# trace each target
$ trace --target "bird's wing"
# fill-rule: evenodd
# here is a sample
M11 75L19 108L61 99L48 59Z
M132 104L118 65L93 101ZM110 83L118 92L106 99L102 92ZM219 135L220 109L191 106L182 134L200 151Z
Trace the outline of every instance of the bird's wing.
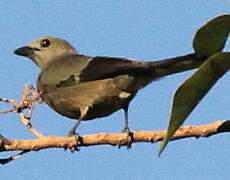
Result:
M43 84L62 87L65 86L70 86L74 84L83 82L88 81L111 78L120 75L124 74L137 75L143 73L145 73L148 66L147 62L126 59L122 58L102 57L91 57L80 55L72 55L74 56L63 57L57 61L55 61L44 69L41 72L38 79L38 83Z
M86 67L82 70L79 76L80 77L80 81L87 81L103 79L110 78L123 74L127 74L134 75L139 73L143 73L147 68L148 67L146 62L141 61L131 60L123 58L103 57L93 57L89 62Z

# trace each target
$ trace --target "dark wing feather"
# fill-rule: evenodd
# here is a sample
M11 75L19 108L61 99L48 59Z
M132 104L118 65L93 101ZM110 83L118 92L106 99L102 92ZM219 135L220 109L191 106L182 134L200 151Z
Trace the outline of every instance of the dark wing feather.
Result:
M78 76L80 77L80 81L87 81L103 79L110 78L120 75L124 74L128 74L136 76L146 72L148 65L146 62L140 61L130 60L122 58L102 57L94 57L88 64L81 72L82 73Z

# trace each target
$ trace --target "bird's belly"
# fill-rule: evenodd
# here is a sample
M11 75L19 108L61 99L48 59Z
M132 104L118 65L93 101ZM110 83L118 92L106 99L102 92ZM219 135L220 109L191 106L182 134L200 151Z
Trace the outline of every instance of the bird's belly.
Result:
M122 108L132 99L136 92L125 92L124 89L128 89L122 84L116 83L118 79L108 79L104 80L91 81L78 84L72 86L56 88L49 92L43 94L42 99L53 109L60 114L69 118L78 119L82 116L82 120L89 120L110 115L112 113Z

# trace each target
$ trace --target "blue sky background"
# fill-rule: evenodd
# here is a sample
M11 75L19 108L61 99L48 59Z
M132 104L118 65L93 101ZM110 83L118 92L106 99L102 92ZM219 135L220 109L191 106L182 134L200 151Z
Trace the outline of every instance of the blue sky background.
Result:
M191 44L195 31L209 19L221 14L229 13L230 7L230 2L226 0L188 0L184 1L176 0L157 1L141 0L90 0L86 1L74 0L61 1L55 0L51 1L41 0L34 1L22 0L2 0L0 7L0 50L0 97L19 99L24 83L35 84L39 70L31 61L13 54L14 49L24 45L38 37L48 35L62 38L67 40L81 53L94 56L98 55L103 56L126 57L141 60L157 60L187 54L193 52ZM208 138L196 139L192 138L171 142L161 157L156 157L159 144L143 143L134 144L132 149L118 148L107 145L81 148L80 152L74 153L66 152L62 149L50 149L30 153L11 163L1 167L1 178L5 180L18 179L48 180L77 179L85 180L94 179L108 179L112 180L123 179L158 179L162 180L181 179L229 179L230 155L230 135L226 133ZM130 130L156 130L165 129L167 123L170 105L173 93L183 80L190 76L192 71L167 77L153 83L139 92L130 105ZM229 92L230 84L228 73L215 86L190 116L185 125L195 125L211 123L220 120L229 119L229 105L230 99ZM32 121L35 128L45 135L51 135L64 136L72 125L72 121L54 112L44 104L38 104L35 109ZM110 133L116 133L121 131L123 112L119 111L108 117L82 123L78 130L79 134L91 134L103 132ZM29 139L34 138L20 123L16 114L15 113L0 115L0 133L10 139ZM0 110L7 108L6 104L0 103ZM13 153L2 153L0 157L4 157ZM225 50L230 51L229 41Z

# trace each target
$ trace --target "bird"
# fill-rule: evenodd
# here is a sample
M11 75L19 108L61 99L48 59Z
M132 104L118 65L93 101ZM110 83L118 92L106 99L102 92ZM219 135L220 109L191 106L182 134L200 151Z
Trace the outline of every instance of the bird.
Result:
M139 90L145 87L153 81L165 76L195 68L202 64L205 58L198 56L194 53L164 60L154 61L145 61L114 57L96 56L89 56L81 54L67 41L56 37L44 36L34 40L27 45L20 47L13 52L17 55L24 56L30 59L41 69L37 79L37 89L40 94L41 100L55 111L63 116L76 120L68 135L76 134L76 130L80 122L105 117L119 110L124 110L123 127L121 132L129 134L130 131L128 123L128 111L130 102L135 96Z

